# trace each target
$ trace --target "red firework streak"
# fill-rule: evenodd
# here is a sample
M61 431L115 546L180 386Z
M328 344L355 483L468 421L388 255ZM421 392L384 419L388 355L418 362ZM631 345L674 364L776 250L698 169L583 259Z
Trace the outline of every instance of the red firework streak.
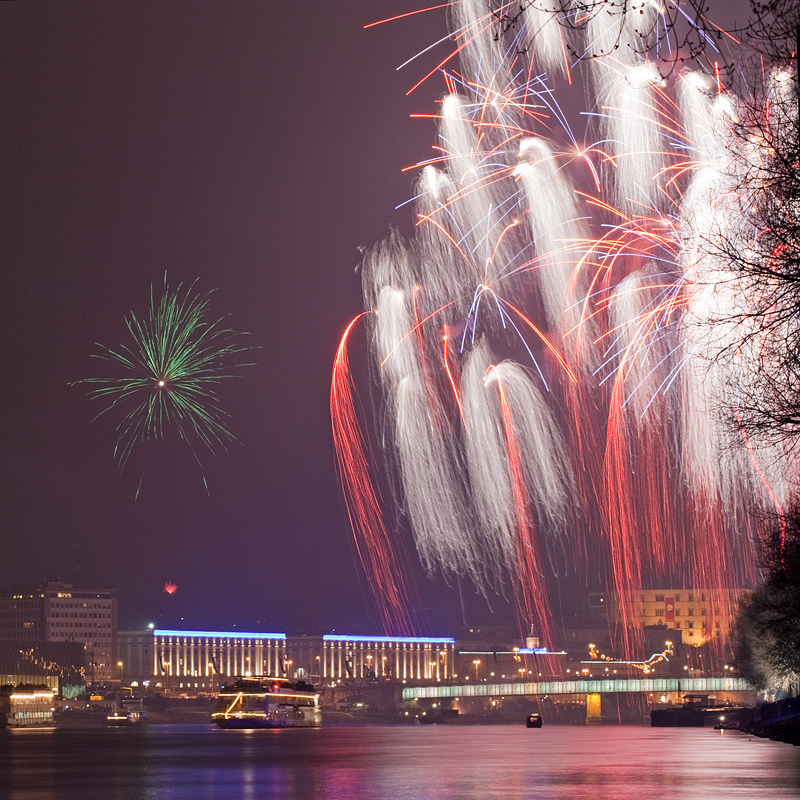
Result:
M410 600L401 569L386 527L378 496L370 476L364 437L357 416L354 399L354 389L347 352L348 337L355 323L368 312L364 312L352 320L342 336L333 365L330 404L334 445L343 493L357 552L384 629L387 634L412 635L414 631L409 614Z
M634 653L641 642L631 640L632 623L637 617L631 590L641 588L640 531L639 519L633 497L631 456L625 431L624 411L621 406L621 384L616 382L612 396L608 419L607 445L604 466L606 502L604 509L605 529L609 544L612 576L615 587L619 593L619 609L624 639L623 648L626 654Z
M170 595L175 594L178 588L177 584L169 582L166 582L163 587L163 591Z
M525 485L524 469L514 431L513 417L501 379L495 367L490 367L495 373L500 399L503 428L507 449L509 470L511 474L511 485L516 513L517 529L516 551L521 592L521 600L527 618L524 622L533 625L538 630L543 641L549 644L552 640L549 618L549 609L545 581L539 566L536 552L535 531L530 517L528 495Z

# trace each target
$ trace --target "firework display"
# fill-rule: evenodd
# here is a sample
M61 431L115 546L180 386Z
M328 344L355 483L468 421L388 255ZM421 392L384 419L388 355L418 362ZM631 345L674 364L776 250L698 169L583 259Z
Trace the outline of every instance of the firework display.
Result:
M447 88L435 115L439 131L435 157L422 163L414 199L415 235L409 242L394 234L368 251L363 263L364 324L380 396L377 439L425 568L448 577L469 577L482 593L499 592L515 600L522 621L551 642L553 576L587 580L599 571L606 586L619 593L623 628L632 626L635 590L669 579L711 588L747 586L755 577L753 508L786 504L793 466L770 442L742 430L743 446L731 446L729 418L736 415L737 389L756 380L763 365L763 344L748 312L765 288L748 283L724 258L731 249L759 253L754 193L764 142L741 133L741 100L723 87L714 50L690 66L676 65L667 18L705 36L676 2L508 3L461 0L447 8L455 49L436 68ZM345 493L373 504L354 525L359 553L379 595L395 597L399 578L365 459L351 451L361 432L336 441ZM332 406L335 432L355 423L354 401L335 388L347 380L344 338L337 359ZM581 144L560 101L583 102L584 86L589 99L583 113L589 144ZM792 79L779 70L766 76L773 92L795 91ZM383 619L388 627L404 623L384 602Z
M229 360L248 349L239 343L240 334L224 325L224 318L208 319L209 295L194 294L194 285L170 290L165 274L163 290L159 296L151 286L149 314L143 319L132 312L126 323L132 342L113 349L99 344L100 352L94 356L113 365L117 375L87 378L77 383L91 385L90 398L104 401L107 405L100 414L119 414L115 454L119 467L123 469L137 446L148 440L163 439L168 428L174 430L189 447L199 463L197 448L198 443L211 451L234 440L226 425L226 414L218 404L217 387L225 379L234 377Z

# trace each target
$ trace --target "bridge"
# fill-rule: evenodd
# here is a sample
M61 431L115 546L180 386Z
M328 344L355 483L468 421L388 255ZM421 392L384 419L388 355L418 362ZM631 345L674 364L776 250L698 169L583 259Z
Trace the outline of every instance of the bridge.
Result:
M523 681L485 683L441 684L405 687L402 691L403 700L436 699L471 697L566 695L570 694L589 695L615 693L665 693L712 694L721 692L740 691L749 692L754 690L743 678L719 677L694 678L599 679L527 682Z

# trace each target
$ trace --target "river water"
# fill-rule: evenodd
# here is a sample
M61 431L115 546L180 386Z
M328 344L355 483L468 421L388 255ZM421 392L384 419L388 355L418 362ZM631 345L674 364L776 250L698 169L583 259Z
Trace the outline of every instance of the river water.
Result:
M520 799L619 800L665 797L679 800L800 798L800 748L711 729L657 729L635 726L548 726L538 729L507 725L363 726L273 731L223 731L211 726L146 725L137 728L52 730L48 731L0 730L0 798L11 800L130 800L195 800L222 798L249 800L460 800Z

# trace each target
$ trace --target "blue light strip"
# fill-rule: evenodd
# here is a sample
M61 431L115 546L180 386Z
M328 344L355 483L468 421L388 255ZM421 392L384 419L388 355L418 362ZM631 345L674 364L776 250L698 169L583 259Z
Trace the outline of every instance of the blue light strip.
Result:
M322 638L326 641L347 641L401 643L418 643L455 644L454 638L444 637L435 638L433 637L399 637L377 636L349 635L325 634Z
M255 639L273 639L286 640L286 634L282 633L227 632L213 631L162 630L157 629L153 631L154 636L194 637L195 638L232 638Z

